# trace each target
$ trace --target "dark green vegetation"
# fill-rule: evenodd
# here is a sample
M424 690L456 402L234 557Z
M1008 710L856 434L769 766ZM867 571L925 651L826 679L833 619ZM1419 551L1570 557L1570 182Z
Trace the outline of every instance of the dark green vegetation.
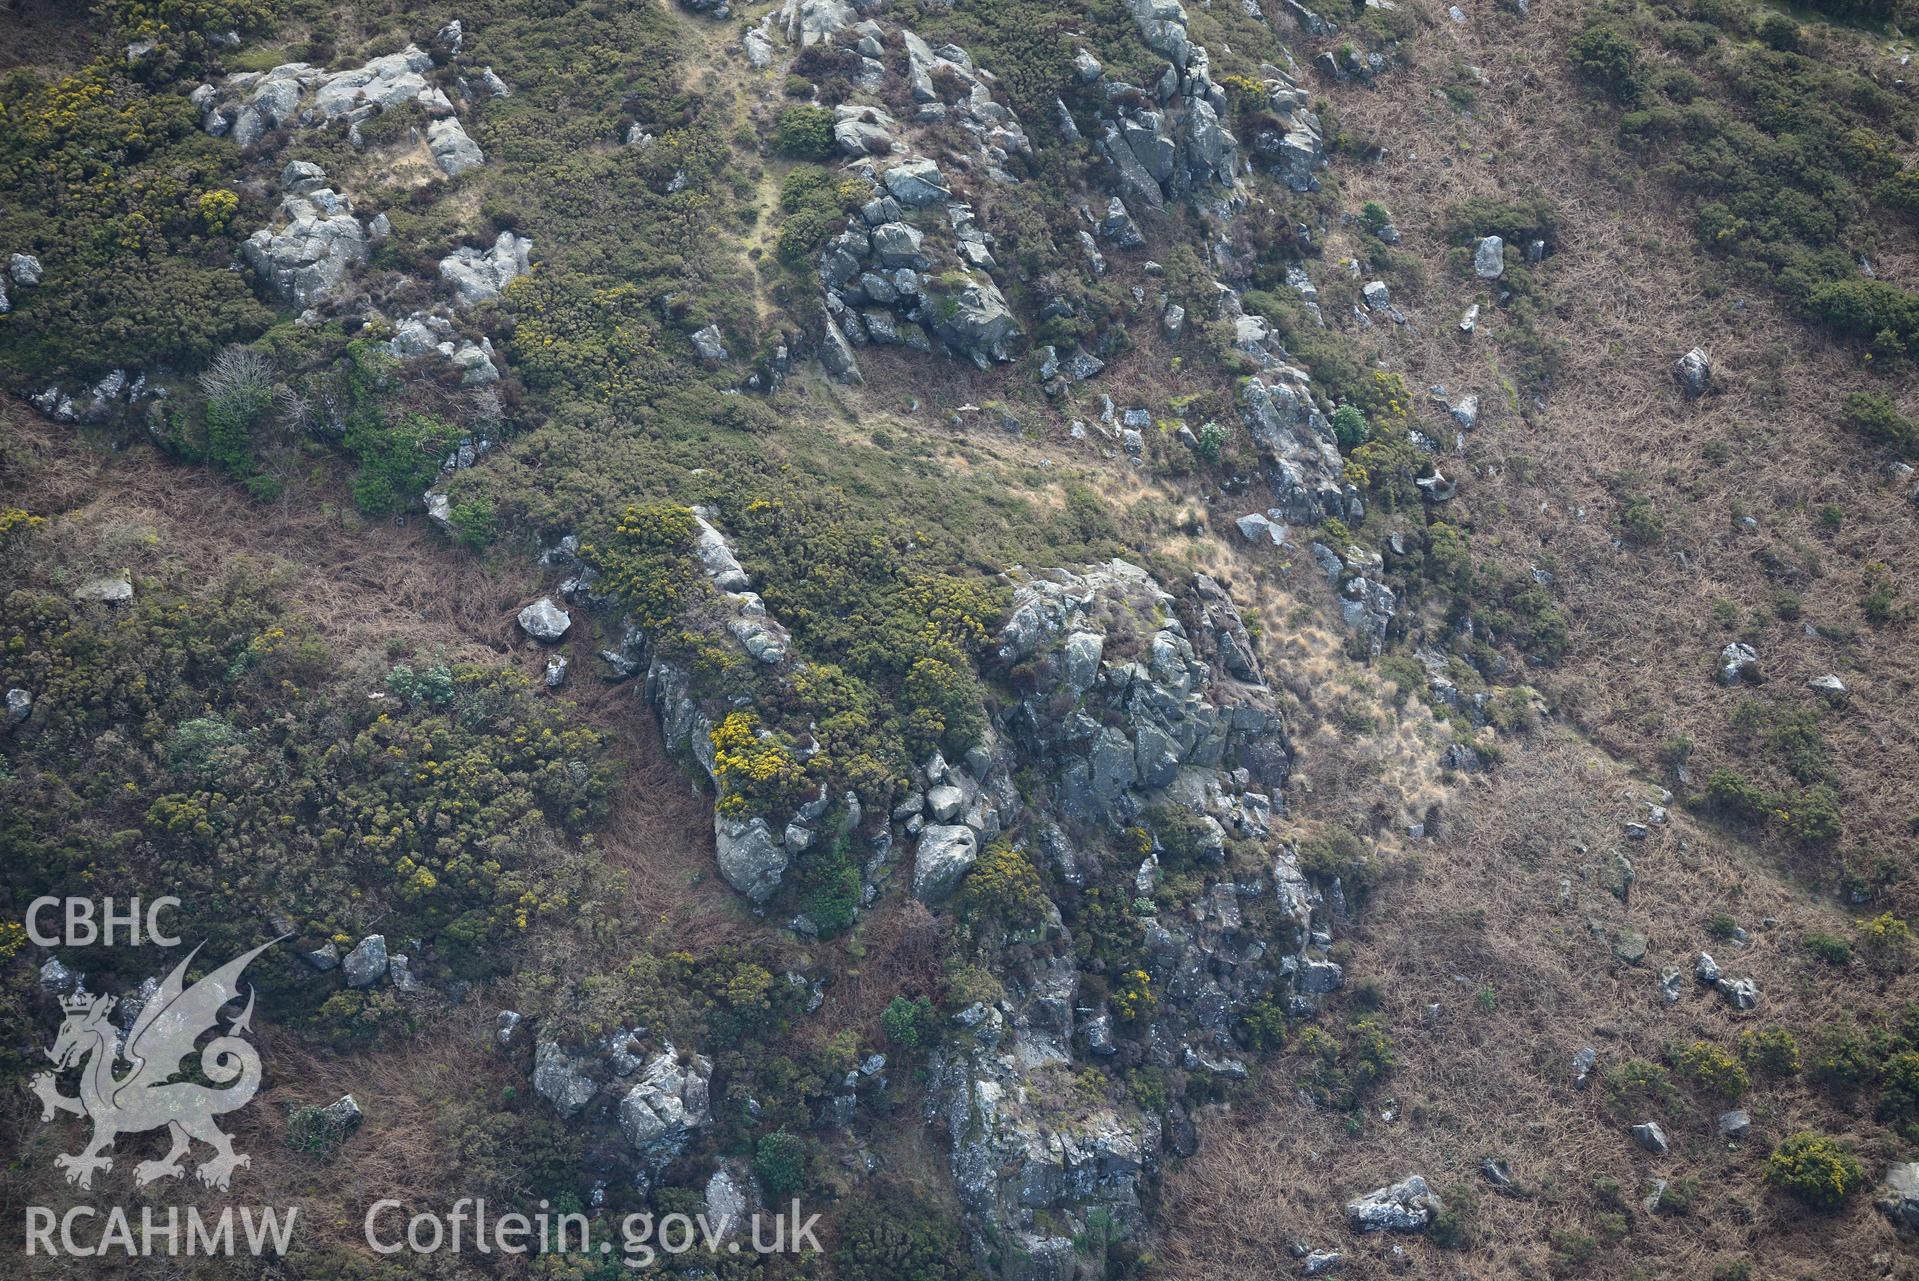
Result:
M1785 16L1727 0L1694 0L1677 4L1609 3L1567 50L1578 74L1605 96L1617 118L1620 142L1636 160L1691 201L1699 244L1734 265L1741 280L1781 291L1803 314L1883 358L1903 357L1919 339L1919 297L1899 284L1861 276L1858 259L1875 251L1881 226L1910 221L1919 179L1901 160L1919 129L1919 115L1890 81L1893 64L1863 70L1859 59L1819 29L1802 29ZM1884 19L1888 5L1827 5L1838 16Z
M316 947L329 941L350 947L376 918L391 935L429 939L438 965L465 977L500 974L515 965L521 941L551 912L566 913L592 863L574 838L602 813L610 781L599 735L534 695L518 674L418 656L385 671L383 695L372 699L265 579L241 569L216 584L189 584L178 574L137 581L134 602L115 608L69 599L83 562L48 532L11 537L0 585L0 681L37 691L30 728L11 737L0 773L0 833L16 907L41 894L84 894L88 886L166 886L185 903L182 932L230 954L252 946L260 919L277 920ZM355 1014L335 1001L318 1013L331 1026ZM81 965L113 966L111 952L76 956Z

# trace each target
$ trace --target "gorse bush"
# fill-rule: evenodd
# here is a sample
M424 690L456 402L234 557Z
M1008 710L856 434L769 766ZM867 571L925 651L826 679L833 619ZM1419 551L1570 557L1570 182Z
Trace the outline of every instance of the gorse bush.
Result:
M206 137L185 94L152 91L131 79L125 58L118 52L47 83L19 71L0 78L0 187L10 194L0 205L0 243L14 249L32 248L46 271L40 288L13 292L14 315L0 327L0 368L19 381L95 376L109 368L197 367L227 343L247 339L265 327L271 315L254 297L244 275L228 270L235 249L230 202L239 158L229 143Z
M1829 1211L1839 1209L1864 1183L1864 1173L1860 1165L1835 1138L1810 1132L1798 1132L1783 1140L1768 1157L1765 1173L1767 1182L1814 1208Z
M1597 25L1582 31L1570 44L1568 54L1578 74L1620 102L1629 104L1637 102L1644 91L1643 75L1638 47L1631 38L1613 27Z
M29 881L44 888L88 883L167 883L190 905L193 932L237 952L252 921L283 911L308 939L355 938L376 914L394 935L422 938L456 973L491 974L511 964L514 943L545 913L560 910L574 893L563 853L571 837L603 814L610 780L599 735L570 725L562 706L540 699L517 673L470 665L396 669L390 684L401 697L369 701L363 683L336 669L328 648L282 611L270 584L240 575L190 587L174 577L143 581L139 594L106 624L57 593L19 582L16 570L0 599L0 679L37 691L35 736L13 747L14 774L0 779L0 843L31 865ZM83 813L128 835L112 842L76 842L72 835Z
M1769 1076L1787 1076L1799 1071L1801 1059L1797 1038L1788 1029L1773 1027L1761 1029L1749 1029L1741 1034L1739 1046L1740 1057L1753 1070Z
M1037 871L1024 853L1007 838L1001 837L989 843L967 876L963 888L964 900L971 909L994 916L1013 929L1030 929L1044 922L1049 904Z
M1674 1071L1682 1078L1706 1093L1734 1100L1744 1094L1750 1083L1746 1070L1729 1052L1711 1042L1695 1041L1673 1047L1667 1052Z

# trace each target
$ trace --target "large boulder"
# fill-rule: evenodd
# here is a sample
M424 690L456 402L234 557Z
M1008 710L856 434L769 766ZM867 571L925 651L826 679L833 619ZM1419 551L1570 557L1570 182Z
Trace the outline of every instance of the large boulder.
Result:
M1891 1165L1875 1205L1899 1228L1919 1232L1919 1161Z
M640 1078L621 1099L617 1113L621 1130L637 1157L652 1165L663 1164L683 1151L693 1130L705 1124L709 1118L711 1062L696 1054L683 1064L671 1045L647 1062Z
M723 876L733 888L758 903L768 900L777 889L789 862L789 855L762 816L730 817L715 811L715 832L717 863Z
M914 208L945 202L951 198L951 191L937 164L927 157L917 156L905 160L884 171L881 178L888 191L903 207Z
M1348 1203L1345 1212L1349 1224L1356 1232L1388 1231L1403 1232L1423 1232L1444 1209L1444 1204L1422 1176L1414 1174L1397 1183L1376 1189Z
M575 1116L587 1106L597 1092L598 1085L586 1071L583 1060L570 1055L555 1041L542 1041L536 1048L533 1078L534 1090L549 1102L564 1119Z
M1496 235L1490 235L1481 239L1477 244L1474 255L1474 275L1481 280L1493 280L1502 277L1504 269L1504 243L1502 238Z
M571 625L571 618L568 612L559 606L550 597L542 597L523 608L519 613L517 619L519 625L530 637L544 644L554 644L563 639Z
M345 957L341 963L342 972L349 986L359 988L369 987L387 973L389 962L386 938L379 934L372 934L362 939Z
M978 837L970 827L954 824L934 824L926 827L921 833L916 851L913 878L913 895L922 902L939 902L948 896L978 859Z
M978 273L965 273L960 284L934 301L935 329L941 339L984 369L993 362L1011 360L1007 344L1020 335L1020 328L998 287L991 278Z
M439 262L440 275L452 285L461 305L470 305L497 297L509 282L531 269L529 259L532 241L509 231L502 231L488 250L464 245Z
M429 123L427 130L427 139L430 151L437 165L449 176L455 176L483 165L486 157L480 147L468 134L456 118L449 117Z
M1680 357L1675 364L1674 371L1685 394L1694 399L1704 396L1712 389L1712 378L1710 357L1704 349L1696 346Z

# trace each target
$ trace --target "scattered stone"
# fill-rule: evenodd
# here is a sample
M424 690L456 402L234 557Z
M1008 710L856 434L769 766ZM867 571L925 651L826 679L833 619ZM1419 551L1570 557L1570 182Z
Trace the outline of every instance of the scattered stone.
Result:
M1648 941L1646 935L1636 930L1624 929L1616 936L1613 946L1613 956L1627 964L1635 965L1643 961L1648 949Z
M1677 360L1674 369L1685 394L1690 398L1699 398L1711 391L1712 379L1709 354L1702 348L1694 347Z
M1303 1258L1301 1270L1302 1275L1310 1277L1329 1275L1337 1269L1342 1257L1337 1251L1327 1250L1313 1250Z
M1665 1004L1675 1004L1680 1000L1683 993L1683 972L1675 967L1662 971L1659 981L1660 997Z
M1716 984L1720 977L1720 970L1714 958L1708 953L1702 951L1697 955L1694 965L1694 975L1698 982L1709 985Z
M1492 280L1502 277L1504 268L1503 256L1504 244L1503 239L1496 235L1489 235L1479 240L1474 253L1474 269L1477 279Z
M502 1010L497 1014L495 1035L497 1043L504 1047L512 1044L523 1021L522 1014L513 1010Z
M1745 1109L1733 1109L1719 1114L1716 1122L1718 1131L1723 1136L1729 1138L1745 1138L1749 1132L1751 1125L1751 1117Z
M1831 673L1809 679L1806 687L1831 701L1840 702L1845 700L1849 692L1842 680L1835 674Z
M1725 1001L1737 1011L1747 1011L1753 1009L1758 1002L1758 991L1755 982L1749 978L1734 978L1721 977L1715 985L1716 989Z
M41 283L43 272L41 261L36 255L16 252L9 256L9 274L14 283L24 288L36 287Z
M1574 1086L1585 1086L1589 1080L1596 1064L1597 1058L1596 1050L1588 1045L1576 1052L1572 1059L1573 1081Z
M1647 1121L1631 1126L1631 1133L1637 1143L1646 1150L1655 1154L1665 1154L1669 1149L1668 1141L1662 1127L1655 1121Z
M1757 653L1753 647L1742 642L1729 642L1721 651L1717 679L1722 685L1733 686L1741 682L1760 683L1763 679Z
M6 721L10 724L19 724L27 720L31 714L33 699L30 692L22 688L14 687L7 690L5 696Z
M1480 310L1480 305L1476 303L1469 306L1467 310L1463 313L1458 323L1459 331L1471 335L1475 330Z
M558 689L564 684L570 663L566 657L559 655L552 655L547 661L543 678L545 687L549 689Z

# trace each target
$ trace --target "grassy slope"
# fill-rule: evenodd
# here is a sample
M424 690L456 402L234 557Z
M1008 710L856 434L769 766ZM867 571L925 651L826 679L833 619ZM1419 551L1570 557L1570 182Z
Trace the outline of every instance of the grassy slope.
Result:
M1673 1118L1674 1154L1648 1159L1589 1095L1570 1089L1568 1061L1579 1044L1598 1046L1602 1064L1700 1035L1726 1043L1756 1021L1806 1027L1912 998L1910 979L1834 973L1798 950L1806 931L1848 932L1850 913L1830 894L1858 845L1892 854L1904 877L1912 861L1911 792L1887 783L1914 770L1913 651L1902 629L1866 627L1858 603L1861 564L1884 559L1910 585L1913 508L1872 450L1834 422L1840 394L1870 381L1857 360L1724 272L1698 249L1685 210L1614 147L1612 109L1591 104L1566 71L1561 52L1584 11L1539 5L1530 19L1487 5L1458 26L1436 5L1417 5L1429 20L1408 68L1327 93L1345 127L1386 147L1376 163L1337 165L1346 205L1387 204L1424 276L1391 281L1419 323L1391 339L1385 362L1419 389L1435 383L1482 398L1460 498L1476 524L1475 543L1509 565L1552 567L1574 626L1567 660L1533 676L1591 742L1559 729L1447 803L1439 838L1414 883L1390 886L1358 928L1358 978L1378 981L1405 1051L1403 1072L1387 1086L1400 1120L1367 1119L1355 1140L1340 1119L1297 1103L1287 1068L1208 1130L1208 1145L1169 1188L1167 1259L1183 1275L1230 1277L1299 1236L1325 1245L1344 1197L1412 1171L1473 1189L1481 1228L1470 1254L1423 1255L1419 1267L1471 1276L1542 1275L1552 1264L1584 1276L1699 1276L1745 1257L1757 1276L1854 1277L1870 1258L1903 1275L1890 1227L1861 1200L1838 1220L1808 1214L1758 1184L1765 1144L1798 1127L1825 1128L1855 1141L1870 1174L1910 1153L1863 1108L1791 1085L1756 1090L1754 1140L1729 1147L1712 1134L1710 1102L1690 1103ZM1730 721L1742 697L1711 682L1711 657L1779 592L1753 558L1761 547L1812 549L1823 569L1798 585L1806 623L1856 632L1840 643L1783 619L1759 625L1768 705L1813 706L1805 679L1836 670L1855 693L1847 710L1820 716L1846 808L1840 850L1806 851L1774 837L1749 845L1688 819L1647 846L1626 845L1619 827L1662 780L1662 745L1689 737L1695 782L1725 763L1777 780ZM1567 367L1541 405L1520 405L1509 380L1525 354L1495 308L1483 309L1477 338L1463 340L1453 322L1489 292L1464 277L1444 230L1452 208L1470 197L1545 194L1564 220L1557 253L1538 273ZM1732 963L1759 980L1765 1004L1743 1021L1692 988L1670 1009L1658 1002L1655 971L1715 945L1704 928L1716 911L1778 920ZM1646 550L1618 545L1613 477L1629 470L1666 519L1666 537ZM1604 1235L1602 1177L1623 1188L1631 1235L1581 1266L1553 1231ZM1638 1209L1646 1178L1698 1176L1706 1192L1688 1218L1654 1218ZM1711 349L1720 392L1696 407L1677 394L1670 363L1695 342ZM1624 846L1640 877L1625 909L1581 875ZM1619 967L1587 916L1649 935L1645 966ZM1508 1159L1532 1198L1496 1198L1475 1169L1482 1155ZM1911 238L1891 227L1876 258L1883 276L1906 280ZM1470 64L1488 76L1464 112L1442 93ZM1341 1274L1386 1275L1385 1242L1369 1242ZM1365 248L1355 227L1329 247L1328 260ZM1591 744L1641 765L1637 783ZM1713 618L1718 599L1737 603L1737 626ZM1817 519L1828 502L1844 510L1837 532ZM1879 906L1910 903L1908 878ZM1578 905L1555 906L1569 876ZM1490 1011L1474 999L1483 984L1497 992ZM1909 372L1889 387L1908 399Z

